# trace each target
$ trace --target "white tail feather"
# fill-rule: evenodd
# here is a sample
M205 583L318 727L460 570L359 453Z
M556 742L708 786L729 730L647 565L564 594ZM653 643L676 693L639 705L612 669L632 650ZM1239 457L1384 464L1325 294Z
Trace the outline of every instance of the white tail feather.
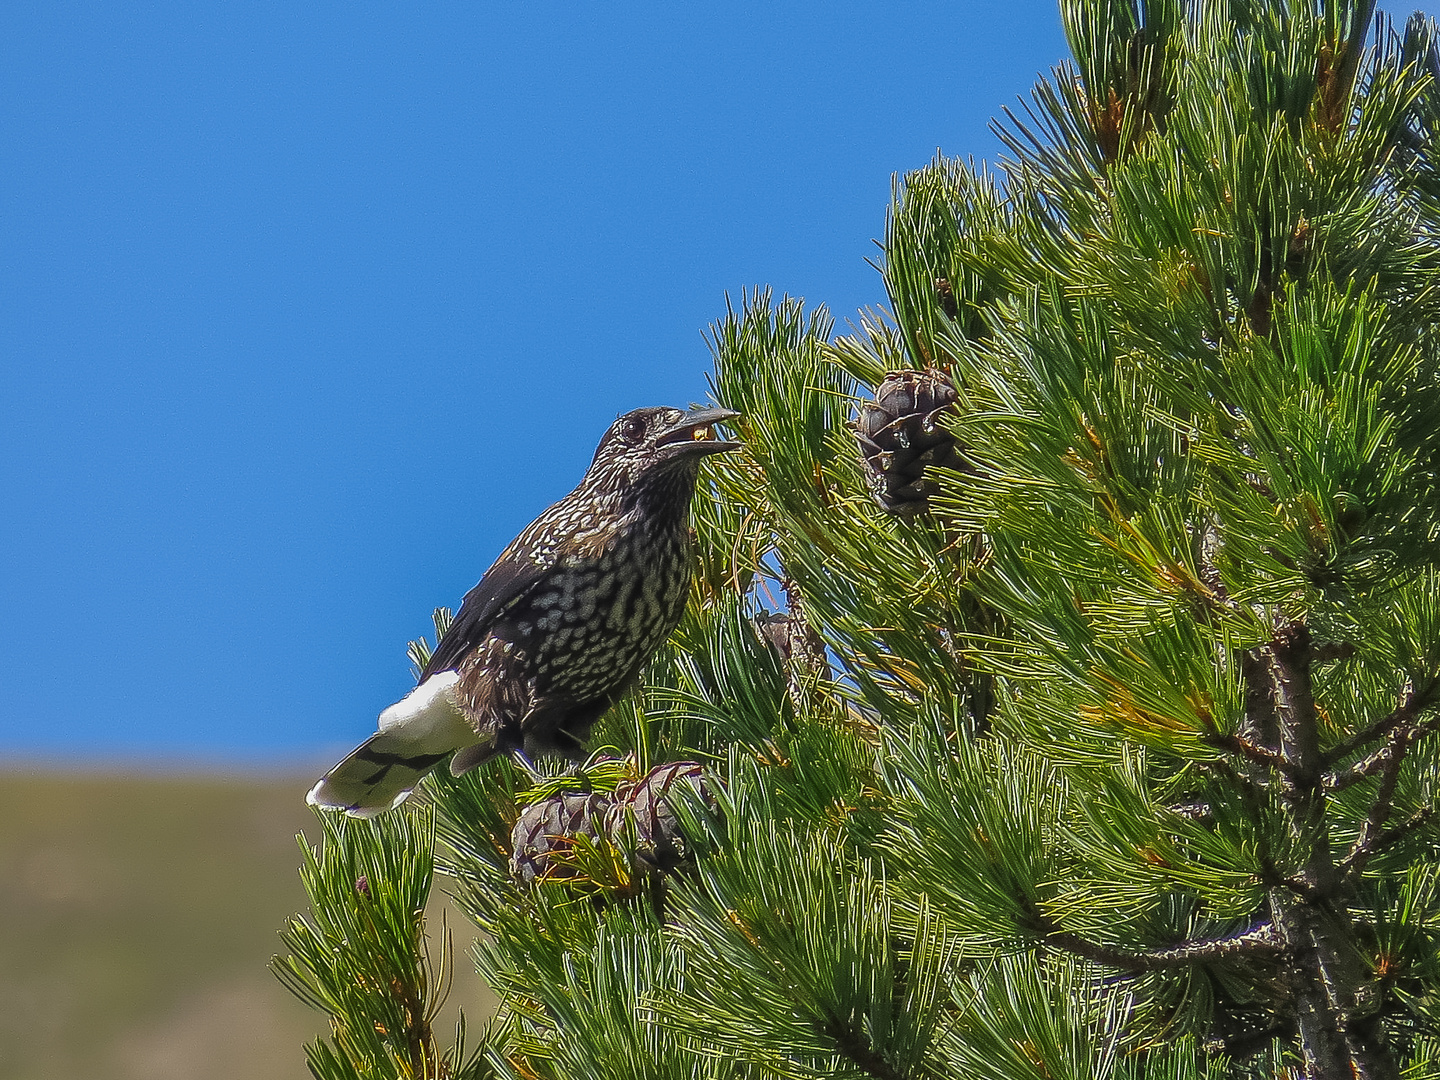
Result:
M459 674L450 670L432 676L401 700L380 713L379 731L326 773L306 796L311 805L342 810L353 817L372 817L401 804L424 776L454 750L477 743L477 735L456 708L452 693Z

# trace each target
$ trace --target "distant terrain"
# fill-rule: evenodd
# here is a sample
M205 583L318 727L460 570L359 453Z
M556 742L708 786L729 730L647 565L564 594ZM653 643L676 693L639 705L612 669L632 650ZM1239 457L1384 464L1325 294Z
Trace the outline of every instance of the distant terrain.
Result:
M304 911L296 833L318 837L318 824L302 799L311 777L128 776L0 768L0 1080L255 1080L308 1078L302 1045L327 1029L324 1016L291 999L265 967L280 945L276 932L289 915ZM452 911L445 917L456 941L456 976L453 996L479 1021L489 1008L465 955L472 938L466 922ZM453 1019L454 999L441 1024Z

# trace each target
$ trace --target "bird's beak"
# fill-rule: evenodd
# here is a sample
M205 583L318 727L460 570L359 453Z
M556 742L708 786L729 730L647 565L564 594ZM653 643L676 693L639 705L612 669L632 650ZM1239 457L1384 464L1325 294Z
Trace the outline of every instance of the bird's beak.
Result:
M656 444L667 457L705 455L738 449L741 443L716 439L712 425L740 416L738 412L723 408L709 408L691 411L683 416L677 423L658 437Z

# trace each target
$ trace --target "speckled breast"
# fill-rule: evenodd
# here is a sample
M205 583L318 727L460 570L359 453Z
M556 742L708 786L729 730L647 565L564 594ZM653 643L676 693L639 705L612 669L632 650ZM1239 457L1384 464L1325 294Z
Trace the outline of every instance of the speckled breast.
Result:
M529 618L515 627L521 637L530 640L536 689L543 695L561 694L581 701L609 694L632 680L638 668L667 638L682 616L689 588L692 563L688 528L653 531L641 528L618 535L596 556L570 554L561 558L555 574L535 591L527 605Z

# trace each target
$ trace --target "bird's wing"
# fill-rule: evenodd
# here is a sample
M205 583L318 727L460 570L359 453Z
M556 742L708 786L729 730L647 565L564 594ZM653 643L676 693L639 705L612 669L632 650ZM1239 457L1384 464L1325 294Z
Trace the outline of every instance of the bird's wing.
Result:
M544 580L551 568L537 563L521 551L518 542L507 550L464 597L459 611L420 675L421 682L436 672L457 668L469 652L482 641L496 618L512 604L522 599Z

